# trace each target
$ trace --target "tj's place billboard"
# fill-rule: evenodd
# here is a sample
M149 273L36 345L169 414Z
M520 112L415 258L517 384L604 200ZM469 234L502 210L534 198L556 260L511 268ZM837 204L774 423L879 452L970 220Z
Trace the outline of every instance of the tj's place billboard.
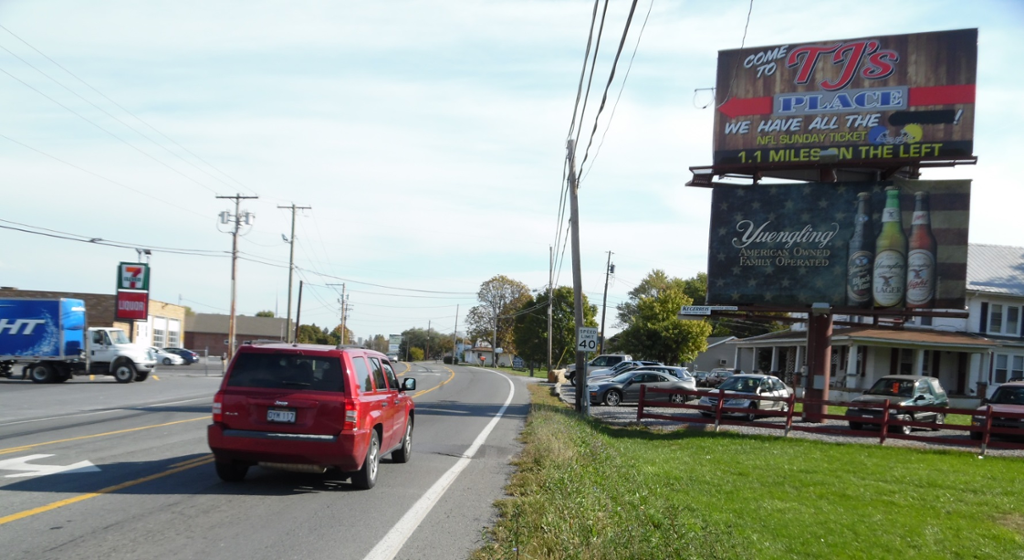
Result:
M970 181L912 181L899 179L887 182L765 185L750 187L717 187L713 190L708 269L708 305L758 305L802 307L825 302L837 309L881 309L926 308L963 309L965 294L970 192Z
M720 51L718 60L714 144L714 165L774 166L818 163L822 149L835 149L840 162L955 159L972 156L978 29L961 30Z

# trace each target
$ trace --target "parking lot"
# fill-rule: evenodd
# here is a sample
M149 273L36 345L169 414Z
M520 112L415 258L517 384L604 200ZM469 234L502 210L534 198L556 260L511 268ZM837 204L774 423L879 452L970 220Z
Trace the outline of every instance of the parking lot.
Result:
M699 423L702 418L698 411L645 405L645 410L651 413L680 417L681 421L645 418L639 423L648 428L658 430L673 430L714 431L713 424ZM852 432L845 421L826 419L819 425L850 433L826 434L790 431L787 437L845 444L879 445L879 433L867 437ZM926 434L963 440L967 445L953 445L886 438L885 446L927 449L943 449L974 453L978 453L978 442L971 442L967 432L947 429L933 431L915 430L914 435ZM637 425L637 405L622 405L613 407L601 405L591 405L590 412L592 417L610 425L619 426ZM720 425L719 430L746 434L783 437L784 430L744 425ZM554 385L562 401L572 407L575 402L575 388L568 384ZM1010 449L995 449L990 447L986 450L985 455L1024 458L1024 450ZM786 419L779 417L758 418L758 422L784 424ZM811 425L794 416L793 424ZM694 423L685 422L686 418L694 418ZM695 400L688 403L695 404Z

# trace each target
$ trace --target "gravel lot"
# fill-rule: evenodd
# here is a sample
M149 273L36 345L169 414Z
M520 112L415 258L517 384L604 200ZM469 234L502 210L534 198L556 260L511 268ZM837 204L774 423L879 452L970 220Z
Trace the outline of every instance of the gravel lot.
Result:
M590 409L592 417L610 425L623 426L636 424L637 405L626 405L615 407L600 405L592 405ZM879 445L879 434L872 437L863 437L851 434L844 435L821 434L791 431L788 437L814 440L844 444ZM945 449L974 454L979 453L979 445L967 446L920 442L887 438L883 445L893 447L907 447L923 449ZM670 421L657 419L645 419L640 423L649 428L659 430L671 430L684 429L702 431L713 431L713 425ZM725 431L783 437L783 430L765 428L750 426L731 426L720 426L719 431ZM970 441L967 432L952 430L929 431L925 430L914 430L913 435L949 437ZM686 417L701 418L699 412L661 407L646 407L652 413ZM571 406L575 404L575 388L567 384L553 385L562 400ZM989 456L1013 457L1024 458L1024 450L993 449L989 447L985 454ZM843 430L849 430L845 421L825 420L825 425ZM784 424L784 418L763 418L758 421ZM794 415L794 425L815 425L800 421L798 417ZM696 404L693 400L688 404Z

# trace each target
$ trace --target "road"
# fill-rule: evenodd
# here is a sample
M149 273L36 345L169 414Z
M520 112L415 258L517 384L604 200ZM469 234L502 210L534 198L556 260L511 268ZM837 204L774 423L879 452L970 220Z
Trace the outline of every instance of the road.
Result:
M121 385L109 378L77 378L61 385L39 385L26 381L0 379L0 554L6 560L26 559L251 558L355 559L370 558L437 559L465 558L482 543L482 529L493 522L493 501L502 498L529 405L526 380L483 369L425 363L400 364L398 370L417 379L417 419L411 463L382 463L376 488L359 492L338 476L285 473L255 467L241 484L223 483L215 474L205 435L212 397L221 380L217 372L206 374L200 366L162 367L146 382Z

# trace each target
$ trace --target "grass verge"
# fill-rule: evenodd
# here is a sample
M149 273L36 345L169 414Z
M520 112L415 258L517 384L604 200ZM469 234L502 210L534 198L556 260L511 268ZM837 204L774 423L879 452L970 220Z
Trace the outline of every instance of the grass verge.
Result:
M490 544L474 552L473 559L649 559L680 558L719 559L862 558L1024 558L1024 460L992 457L981 459L969 453L827 443L804 440L691 431L658 432L640 428L614 428L575 415L543 387L530 386L534 405L523 436L525 446L507 491L510 497L497 503L501 519L489 530Z

